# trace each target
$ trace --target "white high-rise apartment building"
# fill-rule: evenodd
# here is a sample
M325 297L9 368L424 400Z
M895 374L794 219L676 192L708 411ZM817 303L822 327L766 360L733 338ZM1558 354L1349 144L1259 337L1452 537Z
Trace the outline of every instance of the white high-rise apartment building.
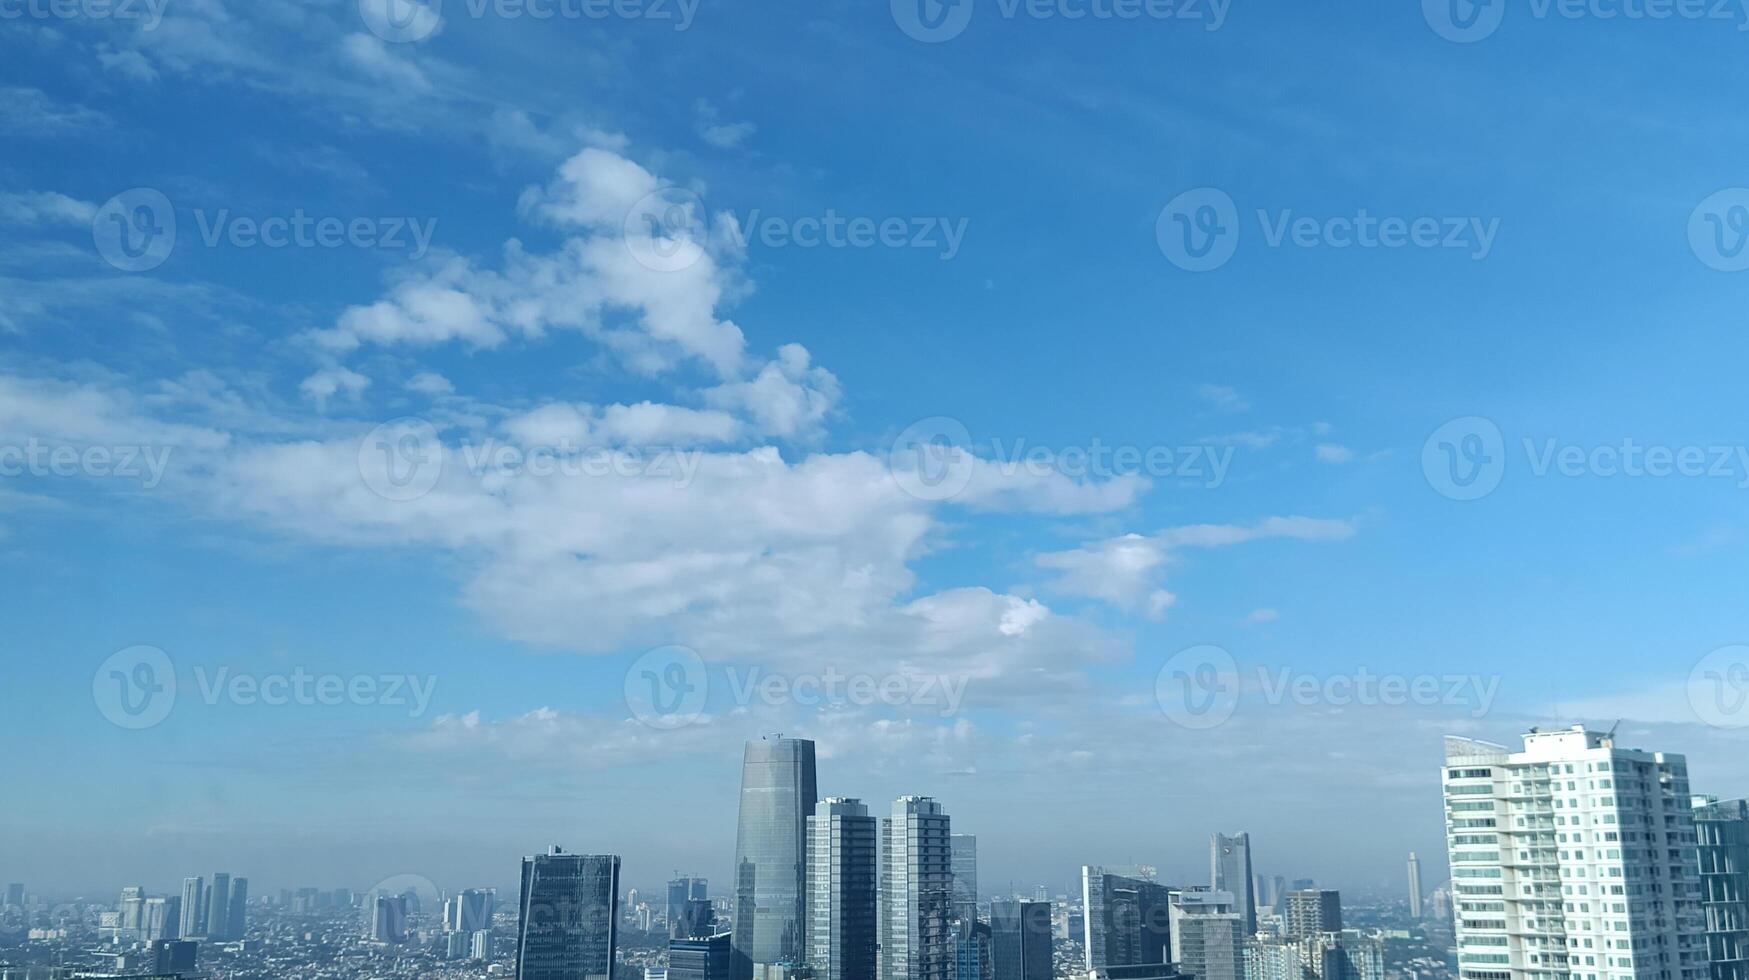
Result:
M1443 782L1461 980L1705 980L1708 974L1694 825L1684 756L1617 748L1612 736L1575 728L1528 733L1521 752L1466 738L1447 737Z

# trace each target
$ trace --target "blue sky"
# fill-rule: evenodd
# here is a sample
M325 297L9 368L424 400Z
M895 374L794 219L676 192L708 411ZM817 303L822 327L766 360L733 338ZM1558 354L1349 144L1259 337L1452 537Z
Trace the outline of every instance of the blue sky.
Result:
M727 878L740 741L775 729L820 739L822 791L874 800L930 792L983 841L985 886L1064 882L1079 864L1138 860L1190 881L1215 830L1253 832L1259 870L1356 889L1394 889L1409 849L1436 866L1442 837L1435 771L1445 730L1508 741L1532 723L1615 724L1644 747L1689 752L1698 791L1742 794L1741 715L1695 708L1711 651L1745 642L1741 361L1745 280L1730 271L1746 140L1728 70L1743 54L1742 16L1650 19L1509 3L1492 34L1463 44L1440 36L1437 3L1334 10L1272 2L1178 7L1181 17L1046 19L976 0L962 34L931 44L905 34L903 5L731 4L629 5L632 16L542 18L450 0L439 18L365 0L169 0L160 20L0 4L0 433L6 446L172 450L161 480L14 468L0 481L0 582L9 626L0 707L19 741L9 769L24 804L0 812L0 875L43 889L101 889L227 868L273 888L422 874L447 887L509 883L517 856L548 844L625 854L628 882L649 888L677 868ZM417 677L433 683L429 705L206 703L200 685L227 676ZM965 683L956 705L735 703L750 668L788 680L827 672ZM1267 678L1285 669L1318 685L1359 674L1488 680L1488 704L1272 703ZM485 445L692 454L695 478L472 472L466 456ZM173 711L143 731L113 725L101 709L108 657L141 644L165 651L179 685ZM1442 496L1422 465L1430 433L1471 416L1497 428L1504 475L1481 500ZM1161 669L1203 644L1227 650L1243 692L1224 725L1190 727L1155 695ZM710 695L679 723L645 724L625 694L634 662L672 644L695 652ZM1625 443L1717 457L1723 475L1611 476L1594 461L1537 475L1538 453ZM1231 201L1235 251L1218 269L1187 272L1168 253L1172 201L1215 202ZM178 232L161 265L131 273L105 261L101 230L133 216L139 187L162 194ZM1491 230L1486 247L1333 248L1359 214ZM431 242L266 248L231 224L303 214ZM969 436L942 461L966 487L943 500L906 492L913 424L936 418ZM1075 469L1075 452L1096 445L1224 458L1222 479ZM392 500L359 459L386 434L445 460L426 493ZM907 246L804 247L808 223L831 215L902 226ZM416 13L419 41L379 37L383 12ZM1048 452L1042 472L1001 466L1018 444ZM651 245L680 249L682 268L649 263ZM1307 246L1270 229L1310 217Z

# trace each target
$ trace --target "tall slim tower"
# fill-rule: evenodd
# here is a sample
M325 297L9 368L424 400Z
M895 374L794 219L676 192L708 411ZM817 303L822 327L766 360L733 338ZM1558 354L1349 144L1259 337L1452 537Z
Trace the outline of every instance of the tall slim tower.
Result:
M805 940L806 962L817 980L875 980L877 961L878 871L878 824L865 805L856 799L830 798L820 801L807 822L807 914Z
M954 940L949 928L953 882L949 817L936 800L921 796L904 796L894 801L890 816L882 820L883 840L880 927L880 959L882 980L951 980L955 970Z
M180 938L186 939L205 935L205 902L204 881L200 876L185 878L181 906Z
M1574 728L1526 734L1522 752L1466 738L1448 737L1442 778L1455 901L1461 910L1456 930L1459 973L1513 980L1578 977L1601 980L1706 980L1708 969L1695 828L1685 760L1682 756L1617 748L1613 736ZM1489 909L1489 915L1470 914L1471 909Z
M1409 914L1413 920L1421 920L1423 916L1422 898L1421 870L1419 858L1415 852L1410 852L1408 859Z
M206 926L204 935L210 939L217 940L228 938L228 929L230 878L229 873L214 873L206 904Z
M244 877L238 877L233 879L230 885L228 909L226 917L226 937L230 939L244 939L246 930L248 879Z
M977 860L977 837L971 834L952 834L950 839L953 880L953 910L955 915L968 920L975 920L978 897Z
M754 964L800 964L803 954L806 820L817 804L814 742L772 735L745 744L737 839L732 946L737 978L751 977Z
M1233 910L1240 915L1243 937L1247 939L1255 935L1258 929L1249 833L1240 833L1231 837L1216 833L1211 841L1211 888L1215 891L1230 893L1233 898Z
M553 846L548 853L523 859L517 961L517 980L611 980L616 952L620 861L616 855L571 855Z

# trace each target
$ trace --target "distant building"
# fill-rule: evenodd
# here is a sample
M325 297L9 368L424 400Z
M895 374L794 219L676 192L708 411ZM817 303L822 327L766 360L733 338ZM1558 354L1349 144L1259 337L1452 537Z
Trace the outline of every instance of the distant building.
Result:
M666 889L665 920L668 924L671 938L676 935L675 928L685 908L686 903L690 901L709 901L707 878L693 876L682 876L668 881Z
M173 896L169 897L158 896L146 899L144 905L143 939L149 942L176 940L180 938L181 915L181 899Z
M687 899L683 903L669 929L669 939L697 939L708 938L717 934L715 909L710 901L699 899Z
M975 920L978 900L977 849L977 837L971 834L952 834L950 838L952 871L953 877L952 899L955 915Z
M620 858L613 855L571 855L553 846L547 854L524 858L522 869L519 935L516 966L517 980L611 980L617 942Z
M705 938L671 939L668 946L667 980L732 980L734 962L730 934L725 933Z
M882 819L882 833L885 843L881 856L880 967L882 980L951 980L955 968L953 943L950 934L952 879L950 817L936 800L923 796L904 796L894 801L890 816Z
M203 935L212 940L221 940L229 938L230 890L230 875L226 873L215 873L207 893L206 910L206 926Z
M1235 897L1230 892L1201 889L1192 889L1172 893L1169 922L1172 945L1172 960L1185 972L1200 980L1244 980L1244 918L1235 908Z
M1340 895L1339 891L1324 889L1305 889L1289 892L1286 897L1283 934L1286 938L1299 938L1341 932L1343 927Z
M471 941L470 958L475 961L484 961L492 959L494 953L492 932L488 929L482 929L472 934Z
M232 880L230 885L226 926L223 938L238 940L245 938L247 925L246 918L248 887L248 878L238 877Z
M1421 920L1423 916L1423 896L1421 880L1421 870L1419 858L1415 852L1411 852L1408 858L1409 916L1415 920Z
M990 920L992 950L993 980L1051 980L1054 974L1053 959L1053 931L1052 910L1048 903L1000 899L992 901Z
M370 936L373 941L392 944L405 943L408 914L408 908L405 896L397 895L376 894L372 907Z
M1244 832L1230 837L1216 833L1211 842L1211 890L1232 894L1235 903L1233 910L1241 916L1241 930L1246 939L1258 932L1257 911L1249 834Z
M181 906L180 937L186 939L206 935L205 895L203 878L197 876L185 878Z
M445 929L450 932L470 935L475 932L490 928L495 904L495 889L464 889L445 902Z
M25 892L23 883L7 883L4 904L9 907L25 908Z
M807 866L804 959L816 980L876 980L879 903L878 821L859 800L833 797L820 801L807 821L806 852Z
M1084 950L1087 968L1090 972L1109 967L1147 967L1170 963L1170 942L1169 921L1170 889L1138 873L1142 869L1121 869L1132 873L1119 873L1119 869L1094 866L1083 866Z
M993 980L992 934L990 925L971 917L955 915L949 920L949 930L954 952L954 980Z

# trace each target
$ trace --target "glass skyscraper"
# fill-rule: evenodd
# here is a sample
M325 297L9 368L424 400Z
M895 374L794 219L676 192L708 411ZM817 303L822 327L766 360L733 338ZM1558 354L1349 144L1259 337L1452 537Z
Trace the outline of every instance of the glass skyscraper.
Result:
M754 964L800 964L803 955L806 819L817 803L814 742L773 735L745 744L735 867L733 941L737 978L751 977Z
M1102 867L1084 866L1083 871L1083 907L1085 911L1085 956L1089 972L1110 967L1154 966L1171 962L1169 920L1170 889L1150 879Z
M880 928L882 980L950 980L955 970L955 945L950 931L953 874L951 866L950 819L939 803L927 796L906 796L893 801L891 816L881 821L885 845L881 858L882 870Z
M571 855L553 846L547 854L524 858L522 869L519 936L516 967L518 980L611 980L616 949L620 861L615 855Z
M993 980L1050 980L1053 976L1053 941L1051 908L1048 903L998 899L991 902L990 926L992 938Z
M878 873L878 822L860 801L833 797L820 802L807 823L807 920L805 940L806 961L816 980L875 980L877 959Z
M977 837L971 834L952 834L950 838L953 880L953 894L954 914L962 918L975 920L978 897L977 861Z
M1727 802L1708 801L1695 809L1703 909L1705 918L1711 980L1749 980L1749 801L1735 800Z
M228 938L228 918L230 911L230 877L228 873L215 873L208 891L205 928L203 935L214 940Z
M1241 926L1244 938L1250 938L1258 931L1250 841L1248 833L1227 836L1216 833L1211 841L1211 890L1230 893L1234 899L1234 911L1241 915Z

